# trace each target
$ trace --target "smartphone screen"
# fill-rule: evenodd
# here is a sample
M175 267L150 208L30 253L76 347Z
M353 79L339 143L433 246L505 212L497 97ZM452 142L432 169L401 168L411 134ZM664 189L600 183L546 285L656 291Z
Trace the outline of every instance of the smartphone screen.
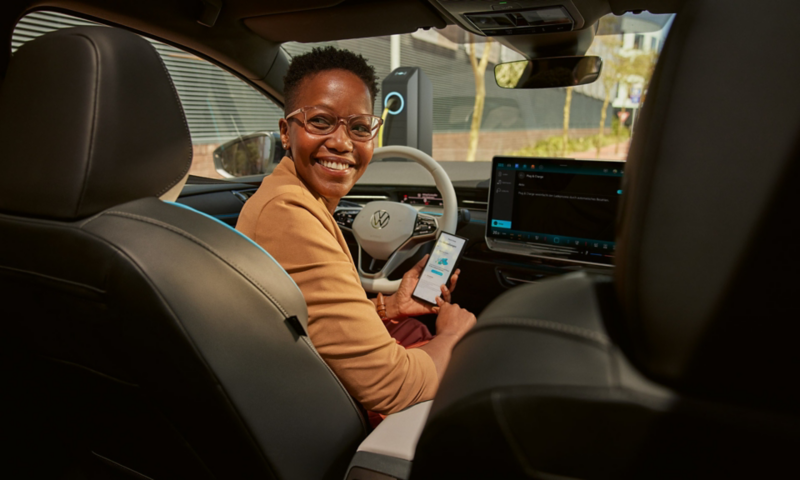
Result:
M462 251L466 243L466 239L442 232L421 275L418 283L412 295L414 297L436 306L436 297L441 296L441 285L447 283L456 267Z

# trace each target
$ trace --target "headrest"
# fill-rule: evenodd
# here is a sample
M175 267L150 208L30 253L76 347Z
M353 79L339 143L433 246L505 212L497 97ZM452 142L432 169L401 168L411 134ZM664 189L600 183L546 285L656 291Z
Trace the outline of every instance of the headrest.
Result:
M49 33L24 45L14 54L0 92L0 212L26 216L68 220L86 217L118 204L149 196L160 196L184 177L191 164L192 146L181 104L163 63L153 47L139 36L123 30L104 27L78 27Z
M692 0L677 15L660 58L636 131L625 171L623 201L617 235L617 264L615 284L626 322L621 330L626 352L644 373L689 394L736 403L796 410L800 397L793 381L800 366L798 295L800 263L797 251L798 214L796 192L800 186L800 31L795 23L800 16L800 2L757 4L747 0Z

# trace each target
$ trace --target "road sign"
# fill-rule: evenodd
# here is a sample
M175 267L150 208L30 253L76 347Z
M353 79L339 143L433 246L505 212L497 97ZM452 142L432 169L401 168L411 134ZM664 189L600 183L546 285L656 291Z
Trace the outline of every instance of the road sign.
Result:
M639 104L641 99L642 89L642 88L638 86L635 86L631 88L630 93L630 99L633 104Z
M620 111L616 113L620 121L620 123L625 124L625 123L628 118L630 114L630 112L626 111Z

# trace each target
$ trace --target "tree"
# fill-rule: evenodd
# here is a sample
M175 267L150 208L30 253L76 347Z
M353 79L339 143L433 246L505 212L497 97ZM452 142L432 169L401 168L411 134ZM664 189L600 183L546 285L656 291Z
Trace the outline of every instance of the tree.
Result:
M485 73L488 63L490 46L492 42L491 38L486 38L482 57L479 62L477 59L474 35L470 33L469 52L469 57L475 80L476 93L470 130L468 151L467 156L467 161L475 161L484 106L486 93L485 84Z
M563 129L562 142L561 157L566 157L567 153L568 143L568 135L571 103L573 88L567 86L566 91L565 103L563 111Z
M642 86L641 91L640 104L643 99L657 59L657 53L654 51L648 51L634 50L626 51L620 50L619 57L619 62L617 66L617 75L619 83L628 87L639 84ZM618 141L614 152L618 154L619 145Z
M642 84L642 99L651 78L658 54L653 50L647 51L629 49L623 51L622 35L606 35L596 37L592 46L593 53L603 58L603 71L601 77L605 91L605 96L602 108L596 147L598 156L602 146L608 106L615 86L627 86ZM617 152L619 145L617 141Z
M518 61L498 64L495 70L495 75L498 86L502 88L515 88L523 74L528 63L527 59L526 60Z
M618 56L619 50L622 45L621 38L618 36L607 35L595 37L595 42L593 45L594 53L603 58L603 70L601 76L601 80L605 91L598 131L596 146L596 154L600 156L600 151L603 145L603 140L608 107L610 103L612 92L618 81L617 74Z

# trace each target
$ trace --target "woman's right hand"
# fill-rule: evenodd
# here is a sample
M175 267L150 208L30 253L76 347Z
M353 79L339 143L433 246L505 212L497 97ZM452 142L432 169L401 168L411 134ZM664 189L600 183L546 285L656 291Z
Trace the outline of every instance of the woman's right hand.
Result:
M474 314L456 304L447 303L440 297L436 297L438 312L436 323L436 335L454 335L458 340L476 324L476 318Z
M436 324L436 335L430 342L418 348L424 351L432 358L440 380L444 374L450 359L452 349L455 345L476 323L476 318L473 314L457 305L448 303L437 296L438 313Z

